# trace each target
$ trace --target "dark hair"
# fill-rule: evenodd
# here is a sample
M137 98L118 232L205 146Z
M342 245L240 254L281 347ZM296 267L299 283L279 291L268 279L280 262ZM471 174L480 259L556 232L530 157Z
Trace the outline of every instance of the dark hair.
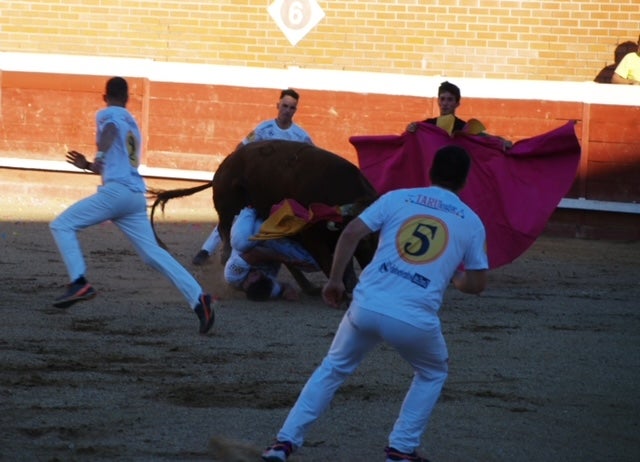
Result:
M110 99L116 100L122 102L127 102L128 98L128 86L127 82L124 78L120 77L113 77L107 81L106 88L106 97Z
M440 148L436 153L430 171L430 177L432 184L441 186L454 191L460 190L465 184L471 165L471 160L469 154L464 148L457 146L450 145Z
M638 43L636 43L631 41L627 41L617 45L614 52L614 56L615 64L619 64L619 62L623 59L625 55L630 53L637 52L639 49L640 37Z
M289 96L293 98L297 101L299 100L299 94L294 90L290 88L288 88L281 91L280 98L281 99L286 96Z
M459 87L447 81L441 83L438 90L438 95L439 97L442 93L447 92L453 94L456 99L457 102L459 102L461 98L461 93Z
M261 278L253 282L247 286L245 291L248 299L254 301L265 301L269 299L271 295L273 288L274 281L268 277L264 275Z

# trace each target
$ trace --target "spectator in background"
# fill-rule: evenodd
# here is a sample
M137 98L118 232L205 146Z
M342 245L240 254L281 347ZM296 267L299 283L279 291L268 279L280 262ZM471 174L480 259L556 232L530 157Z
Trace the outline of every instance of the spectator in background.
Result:
M626 54L617 66L612 76L611 82L615 84L621 84L640 85L640 34L635 50Z
M612 83L612 78L615 70L622 60L627 54L635 52L638 48L638 44L632 41L626 41L616 46L614 53L614 63L606 66L601 70L595 78L594 81L598 83Z

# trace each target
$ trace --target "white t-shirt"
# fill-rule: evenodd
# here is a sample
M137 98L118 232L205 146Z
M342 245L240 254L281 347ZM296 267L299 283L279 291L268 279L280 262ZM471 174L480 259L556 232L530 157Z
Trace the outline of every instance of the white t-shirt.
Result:
M146 192L145 182L137 170L140 163L141 135L136 121L126 108L118 106L109 106L96 112L96 140L99 141L102 132L108 124L113 123L117 127L118 133L111 146L101 157L94 160L102 163L101 175L103 184L110 182L116 182L124 185L134 192Z
M247 277L250 271L253 267L244 260L241 255L236 249L232 249L231 254L224 267L224 275L225 281L236 288L240 288ZM275 282L280 267L280 263L274 263L270 264L264 264L254 267L260 270Z
M363 270L353 295L353 302L363 308L390 316L420 328L428 328L440 324L437 315L446 289L457 268L462 264L469 270L488 269L485 229L479 217L451 191L438 187L431 187L395 190L385 194L358 216L372 231L380 231L378 248L372 262Z
M284 140L302 142L310 144L313 144L312 140L308 133L298 125L294 123L287 129L281 129L274 118L260 123L256 128L243 139L242 143L245 145L252 142L267 140Z

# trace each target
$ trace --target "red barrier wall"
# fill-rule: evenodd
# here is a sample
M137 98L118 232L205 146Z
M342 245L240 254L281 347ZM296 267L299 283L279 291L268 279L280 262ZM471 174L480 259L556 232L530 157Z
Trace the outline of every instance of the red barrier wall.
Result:
M256 124L275 115L278 92L272 89L249 88L213 85L154 82L145 78L129 78L131 98L128 107L139 121L146 141L143 163L149 166L214 172L219 163ZM640 139L638 126L640 107L600 105L576 102L465 98L457 114L463 118L475 117L483 122L489 131L515 141L542 133L572 120L578 120L576 128L583 150L581 165L569 197L609 201L640 202ZM103 104L102 99L105 77L3 71L1 75L1 98L0 157L55 160L64 160L65 151L72 148L92 155L95 150L94 131L94 114ZM357 163L355 151L347 140L353 135L402 133L408 122L438 113L435 98L429 98L305 90L302 94L296 121L308 130L316 144Z

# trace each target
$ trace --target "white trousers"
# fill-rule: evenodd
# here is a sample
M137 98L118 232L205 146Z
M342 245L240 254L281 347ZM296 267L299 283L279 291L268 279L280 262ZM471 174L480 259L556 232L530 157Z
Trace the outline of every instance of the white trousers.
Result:
M335 393L349 375L353 373L369 351L383 340L394 348L414 369L413 379L389 438L389 445L402 452L410 453L420 446L420 442L448 374L448 354L446 344L439 325L428 332L393 318L352 305L341 321L327 355L306 383L277 436L278 441L291 441L296 448L302 446L306 430L327 408Z
M195 308L202 290L201 286L189 272L165 250L160 247L155 238L147 213L144 193L134 192L119 183L109 183L99 187L97 193L79 201L68 208L50 224L50 229L67 269L71 282L86 274L86 265L77 236L77 232L91 226L110 220L123 232L133 245L143 261L161 273L171 281L183 295L191 307Z
M220 244L221 242L221 237L219 233L218 226L216 226L210 234L202 245L200 250L205 250L210 255L212 255Z
M309 271L319 271L320 269L311 254L298 242L292 239L286 238L282 238L256 241L250 239L260 231L263 220L258 219L255 210L250 208L243 208L233 223L231 230L231 247L242 253L258 245L269 248L278 254L283 256L297 263Z

